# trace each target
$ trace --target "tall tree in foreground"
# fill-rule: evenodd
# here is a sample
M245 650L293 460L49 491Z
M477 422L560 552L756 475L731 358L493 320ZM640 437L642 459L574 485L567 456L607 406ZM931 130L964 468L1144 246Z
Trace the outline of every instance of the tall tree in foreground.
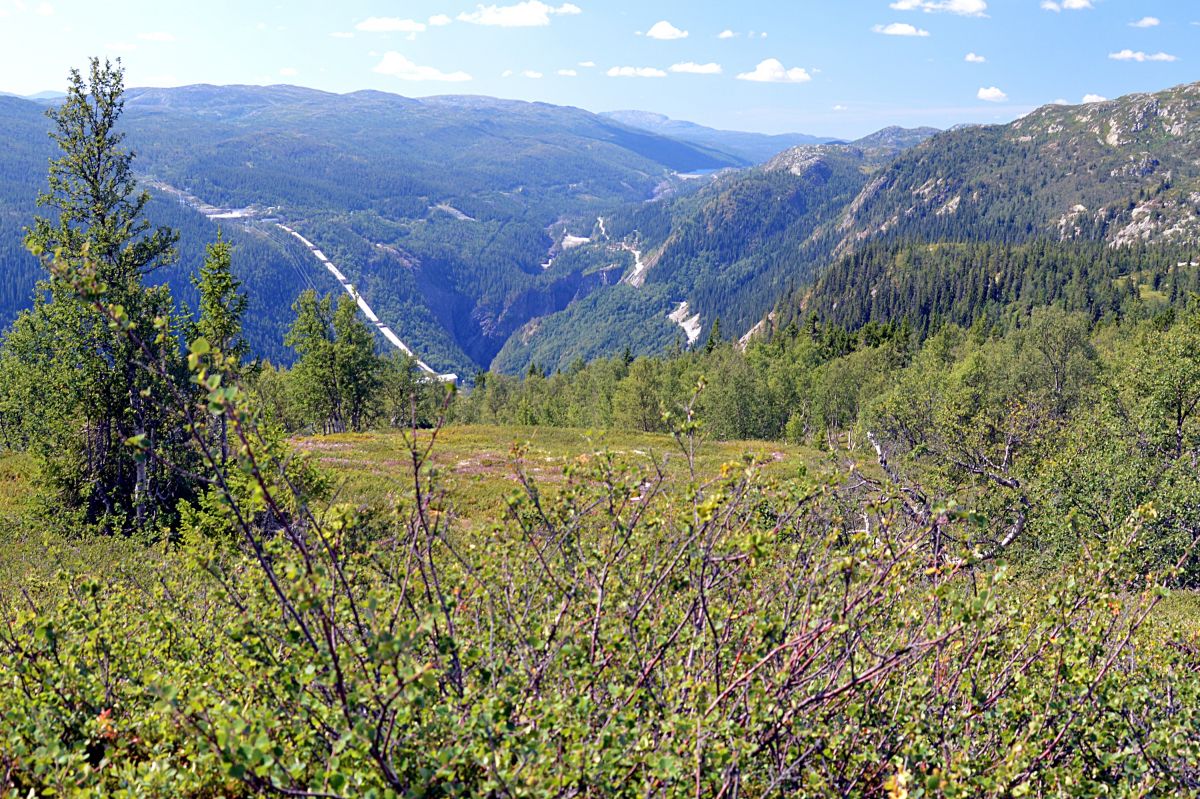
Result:
M227 356L227 366L231 377L238 377L241 366L249 354L250 348L243 335L243 320L248 304L248 297L241 291L242 283L232 273L231 246L219 234L217 241L207 246L205 260L198 275L192 277L192 283L199 293L199 311L192 338L205 338L211 347Z
M249 353L249 346L243 335L243 319L249 299L241 290L241 282L233 275L230 245L218 234L218 240L207 247L205 260L198 275L191 279L199 294L198 318L192 326L190 338L193 342L203 339L208 345L205 365L227 385L234 383L241 377L245 360ZM229 458L228 419L223 413L212 417L211 439L223 464Z
M150 195L139 190L132 169L133 154L123 148L117 123L122 111L123 73L121 65L92 59L86 78L73 69L63 106L48 112L61 156L49 163L49 188L38 200L51 214L36 219L26 238L27 247L45 262L51 277L40 284L34 308L19 319L5 342L24 375L12 380L19 391L30 392L28 408L37 409L23 420L27 439L63 509L81 513L83 521L111 530L129 530L149 524L189 491L180 476L187 457L182 424L167 397L185 381L176 339L173 299L165 287L146 288L141 279L150 271L174 260L177 235L167 228L154 228L142 217ZM83 283L109 307L120 309L131 335L126 335L78 294Z
M300 356L292 372L299 404L308 423L330 434L362 429L372 420L386 361L375 351L375 341L370 330L359 318L356 303L345 294L335 302L331 295L319 299L314 291L308 290L300 295L293 307L297 316L285 340Z

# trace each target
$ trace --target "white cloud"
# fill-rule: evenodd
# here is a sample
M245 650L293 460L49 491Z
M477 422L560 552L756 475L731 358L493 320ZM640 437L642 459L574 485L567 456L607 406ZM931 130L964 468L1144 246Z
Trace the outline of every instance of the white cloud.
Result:
M1134 51L1130 49L1125 49L1118 52L1109 54L1108 59L1120 61L1151 62L1174 62L1178 60L1176 56L1162 52L1150 54L1140 51Z
M667 73L660 69L648 67L633 67L626 66L622 67L613 67L608 70L606 74L610 77L628 77L657 78L666 77Z
M848 110L847 106L841 104L833 106L832 110L836 112L843 112Z
M988 87L984 88L980 88L977 93L977 98L984 101L991 102L1005 102L1008 98L1007 94L997 87Z
M1155 27L1161 24L1161 22L1157 17L1147 16L1137 21L1129 23L1129 27L1140 28L1148 28Z
M524 70L521 74L523 77L531 79L540 79L543 77L543 73L533 70Z
M754 71L737 75L738 80L771 83L789 83L796 84L809 82L812 78L808 71L798 67L787 70L778 59L770 58L759 63Z
M52 16L55 12L54 6L47 2L41 2L36 9L36 13L41 16Z
M511 77L515 74L513 70L508 69L501 73L501 78L507 78Z
M279 75L285 77L293 77L298 75L299 73L298 69L291 67L284 67L279 70Z
M137 38L144 41L165 43L174 42L176 39L174 35L168 32L160 31L138 33Z
M444 14L440 14L429 17L428 24L431 27L440 27L450 25L452 22L452 18Z
M964 60L969 63L973 63L980 64L986 62L986 57L977 54L973 52L971 52L966 55Z
M663 20L656 23L644 34L649 38L660 40L675 40L687 38L689 34L688 31L679 29L666 20Z
M578 73L575 69L559 69L556 74L563 77L577 77Z
M677 73L708 75L717 75L723 72L721 65L716 63L709 63L701 64L693 62L685 62L672 65L669 69L670 72Z
M572 3L565 3L557 8L537 0L525 0L514 5L506 6L490 6L478 5L476 11L462 13L457 17L461 21L481 25L504 27L542 27L551 24L551 15L577 15L582 13L582 9Z
M1081 101L1084 104L1098 103L1107 101L1106 97L1096 94L1085 94Z
M463 82L472 80L471 74L461 71L447 73L433 67L419 66L398 52L391 51L384 53L380 63L373 68L374 72L395 77L402 80L411 81L426 81Z
M929 31L919 28L907 23L891 23L887 25L875 25L873 31L877 33L892 36L919 37L926 37L930 36Z
M985 17L988 6L986 0L897 0L889 6L895 10L905 11L920 10L928 13L937 12L945 12L965 16Z
M1091 0L1043 0L1040 8L1057 13L1066 10L1077 10L1094 9Z
M738 34L731 29L727 29L718 34L717 38L725 40L735 38Z
M597 64L593 61L582 61L577 65L583 68L595 68Z
M404 19L392 17L370 17L356 24L355 29L359 31L375 33L392 33L396 32L411 33L425 32L426 24L410 19Z
M350 39L354 37L354 33L350 32L339 31L330 33L331 38Z

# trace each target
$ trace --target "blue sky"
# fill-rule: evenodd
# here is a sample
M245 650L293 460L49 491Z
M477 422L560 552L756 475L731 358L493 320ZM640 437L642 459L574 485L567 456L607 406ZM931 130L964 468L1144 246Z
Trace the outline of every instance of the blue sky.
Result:
M858 136L889 124L949 126L956 123L1008 121L1041 104L1153 90L1200 79L1200 4L1193 0L581 0L498 0L480 5L469 0L298 0L294 2L135 0L0 0L0 90L22 94L63 87L68 69L97 54L122 57L130 86L202 83L289 83L337 92L369 88L416 96L469 93L573 105L596 111L639 108L728 129Z

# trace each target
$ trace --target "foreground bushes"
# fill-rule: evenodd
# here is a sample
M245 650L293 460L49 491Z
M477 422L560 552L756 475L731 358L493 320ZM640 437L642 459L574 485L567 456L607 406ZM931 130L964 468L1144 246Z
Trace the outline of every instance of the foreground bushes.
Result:
M0 631L0 778L16 795L197 796L268 794L335 796L720 796L773 794L922 796L1155 794L1192 790L1197 755L1197 651L1176 632L1143 624L1161 597L1152 580L1124 568L1121 556L1155 514L1149 507L1114 534L1111 548L1091 552L1044 584L1031 584L991 561L979 520L855 473L844 480L769 485L751 463L729 464L717 479L671 481L659 464L630 469L603 452L579 458L552 500L513 463L518 483L505 518L484 532L463 532L414 441L415 468L406 498L388 513L338 506L262 519L282 481L212 505L241 539L224 545L194 529L161 560L136 549L48 566L38 543L12 543Z

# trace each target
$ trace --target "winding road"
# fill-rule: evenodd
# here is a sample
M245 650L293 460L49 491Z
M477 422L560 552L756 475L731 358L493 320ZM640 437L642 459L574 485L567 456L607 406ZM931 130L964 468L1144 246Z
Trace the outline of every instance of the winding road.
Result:
M328 258L316 245L294 229L282 223L274 223L278 227L300 241L333 276L356 303L361 311L371 324L375 326L388 342L408 356L415 359L416 366L428 375L444 382L455 382L458 375L438 373L415 355L413 351L378 317L348 279Z
M155 181L148 181L149 185L175 197L209 219L241 221L257 220L273 225L298 240L338 282L354 301L367 319L389 343L409 357L413 358L417 367L431 379L443 382L457 382L458 377L454 374L440 374L422 360L382 321L348 279L315 244L290 226L274 220L258 220L259 211L253 208L233 209L219 208L173 186Z

